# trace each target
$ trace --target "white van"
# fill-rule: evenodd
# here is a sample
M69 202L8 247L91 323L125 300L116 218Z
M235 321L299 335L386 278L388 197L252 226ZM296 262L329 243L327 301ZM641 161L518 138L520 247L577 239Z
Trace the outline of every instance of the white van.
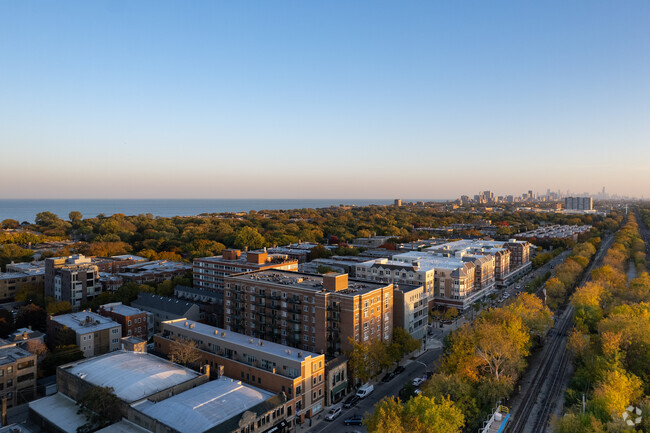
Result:
M371 384L366 384L359 388L359 389L356 394L360 399L363 399L369 395L374 391L374 386Z

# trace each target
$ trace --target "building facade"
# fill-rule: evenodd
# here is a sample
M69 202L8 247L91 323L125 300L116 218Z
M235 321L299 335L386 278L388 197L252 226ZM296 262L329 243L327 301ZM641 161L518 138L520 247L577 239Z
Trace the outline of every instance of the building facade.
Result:
M223 311L224 287L224 278L232 274L271 269L298 271L298 260L290 258L285 254L269 254L265 251L252 251L243 253L239 250L233 249L223 250L222 256L207 257L195 259L193 263L193 278L195 287L214 291L217 297L217 310ZM224 317L220 315L217 319L217 325L224 327Z
M0 347L0 398L7 398L7 407L13 407L33 399L36 395L37 367L37 357L26 350L18 347L14 344L10 344Z
M145 311L132 307L124 305L120 302L101 305L97 313L103 316L110 318L115 322L121 324L122 337L128 337L132 336L144 339L148 339L148 315Z
M44 287L45 265L43 261L39 262L33 262L13 263L6 266L6 272L0 272L0 301L12 301L18 289L27 285L33 285L42 288Z
M348 279L348 274L331 274L319 275L272 270L234 275L225 278L224 315L227 329L304 350L336 356L351 348L348 338L361 343L368 343L375 339L392 342L393 285Z
M120 339L122 335L121 325L108 318L88 310L79 312L55 316L50 316L47 321L47 332L48 344L52 345L56 344L57 338L57 334L61 334L64 329L70 329L74 334L74 341L86 358L100 355L120 349Z
M428 324L428 302L429 298L426 293L423 286L401 285L395 285L393 295L394 299L393 303L394 325L404 328L410 334L415 338L421 341L426 340L426 328Z
M288 416L310 417L322 411L324 406L326 392L325 361L324 355L294 349L290 347L263 340L251 338L246 335L183 319L162 322L162 332L154 337L154 345L156 350L168 355L172 349L175 338L194 341L201 353L201 363L210 365L210 371L217 374L223 367L223 374L248 385L255 386L276 393L284 392L287 397L286 409Z
M102 292L102 286L100 282L98 267L92 264L91 258L80 255L74 255L69 257L49 258L45 260L45 296L49 296L59 301L68 301L72 305L73 309L77 309L84 303L93 299Z

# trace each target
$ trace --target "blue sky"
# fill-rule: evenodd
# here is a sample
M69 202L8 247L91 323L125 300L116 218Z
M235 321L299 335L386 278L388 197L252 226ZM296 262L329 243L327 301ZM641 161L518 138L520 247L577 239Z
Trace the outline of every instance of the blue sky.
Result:
M646 1L516 1L328 2L282 1L212 2L124 1L36 2L17 0L0 3L0 198L151 197L315 197L417 197L446 198L490 188L499 194L562 188L577 192L598 190L647 196L650 173L650 2Z

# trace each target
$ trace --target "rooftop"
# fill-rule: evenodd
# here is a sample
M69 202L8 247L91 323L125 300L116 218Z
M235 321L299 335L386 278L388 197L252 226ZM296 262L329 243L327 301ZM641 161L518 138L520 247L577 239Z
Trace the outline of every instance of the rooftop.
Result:
M319 292L325 292L323 284L323 275L279 270L264 270L238 274L233 275L226 278L264 282L286 287L291 287ZM387 284L379 283L374 283L362 280L348 279L348 288L335 292L338 294L353 296L365 294L370 292L387 286Z
M198 377L199 373L150 354L138 352L116 351L104 355L73 363L60 367L70 373L79 377L85 381L97 386L112 387L116 396L125 402L130 403L144 399L156 393L188 381Z
M128 316L140 314L145 313L144 311L134 307L124 305L120 302L113 303L106 304L99 306L107 311L111 311L117 314L124 316Z
M122 420L109 426L95 432L96 433L150 433L150 431L135 424L123 418Z
M111 256L111 258L121 260L133 260L137 262L144 261L148 261L148 259L140 256L132 255L127 255L129 254L125 255L121 255Z
M129 265L125 266L122 272L119 272L119 275L136 275L151 272L159 272L183 270L189 270L193 267L191 263L180 262L165 260L158 260L154 261L151 261Z
M242 413L267 400L273 398L274 394L262 390L225 377L220 378L156 403L148 401L138 404L135 408L150 417L182 433L200 433L210 429L237 415Z
M226 341L256 351L265 353L293 361L302 361L310 357L313 358L320 356L319 354L297 349L291 347L276 343L251 337L243 334L185 319L178 319L162 322L167 330L171 327L185 329L213 338L217 340Z
M54 321L71 329L78 333L83 333L96 332L100 330L109 329L120 325L113 321L111 319L90 311L80 311L82 312L66 314L55 316L51 316L51 320Z
M33 355L31 353L14 345L11 346L7 346L0 348L0 365L4 365L14 363L19 360Z
M137 299L131 303L133 305L138 306L146 310L148 309L152 309L164 311L178 315L185 315L191 307L195 305L194 303L180 300L174 298L166 297L144 292L140 292Z
M76 413L79 409L76 402L60 392L53 394L53 395L36 400L29 403L29 408L46 419L57 427L62 431L68 433L76 433L78 427L86 423L86 419L84 415Z

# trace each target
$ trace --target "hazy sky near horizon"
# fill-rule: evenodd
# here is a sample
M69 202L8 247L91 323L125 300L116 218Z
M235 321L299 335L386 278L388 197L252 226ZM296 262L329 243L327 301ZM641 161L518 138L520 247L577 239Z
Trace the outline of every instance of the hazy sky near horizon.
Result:
M647 0L613 1L318 1L77 1L43 2L11 0L0 2L0 198L293 198L382 198L399 197L450 198L487 189L503 194L551 190L596 191L649 196L650 170L650 4Z

